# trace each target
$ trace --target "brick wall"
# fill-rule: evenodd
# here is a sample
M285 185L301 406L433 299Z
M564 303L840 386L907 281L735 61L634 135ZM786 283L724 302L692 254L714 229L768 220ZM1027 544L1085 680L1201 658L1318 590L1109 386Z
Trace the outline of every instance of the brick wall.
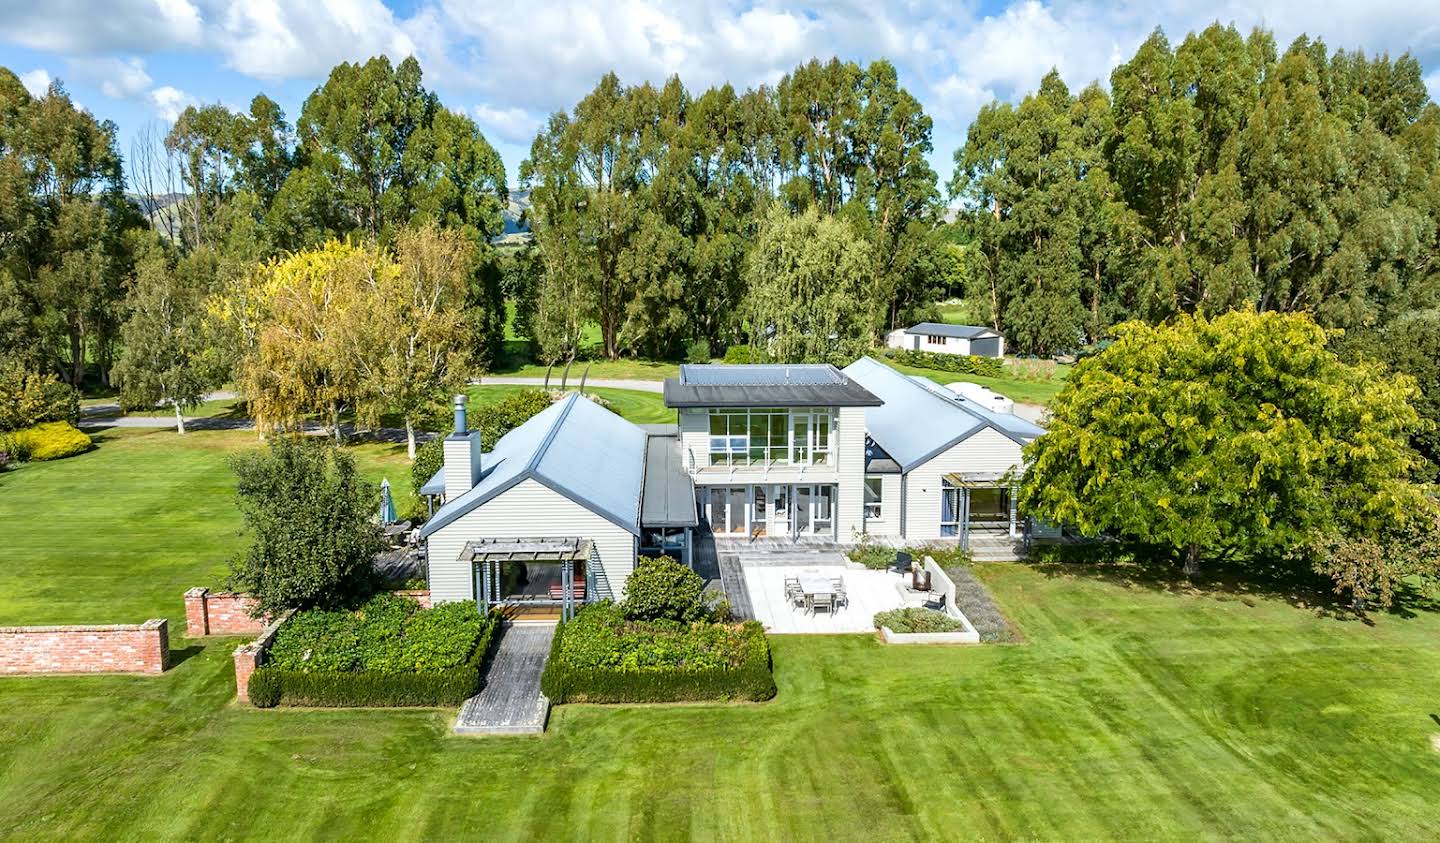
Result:
M112 625L0 627L0 674L73 673L161 673L169 666L168 622L164 619L153 619L137 625Z
M246 594L226 592L212 592L201 586L187 591L184 596L186 615L186 636L193 638L215 635L247 635L259 633L267 627L269 618L255 618L249 615L255 601Z
M264 662L266 653L281 626L291 617L294 611L289 611L263 629L259 637L253 641L237 648L233 654L233 658L237 692L236 697L240 703L249 703L248 683L255 669Z

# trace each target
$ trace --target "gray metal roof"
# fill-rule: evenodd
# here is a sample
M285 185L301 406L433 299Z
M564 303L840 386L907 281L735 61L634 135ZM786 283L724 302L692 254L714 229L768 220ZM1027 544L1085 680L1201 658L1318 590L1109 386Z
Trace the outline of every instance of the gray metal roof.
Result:
M696 526L698 522L693 477L684 470L678 435L649 435L647 443L640 521L644 527L677 527Z
M680 367L679 377L665 380L663 389L665 405L672 408L695 407L769 407L878 406L880 400L839 370L829 364L687 364Z
M443 495L445 488L443 475L444 475L443 465L417 490L417 494L424 495Z
M924 378L913 378L866 356L845 368L845 373L881 397L883 405L866 410L866 428L871 438L907 472L985 428L992 428L1022 445L1044 433L1043 429L1013 414L995 413Z
M525 479L533 479L638 535L646 434L636 426L578 394L571 393L505 435L482 459L482 477L471 490L445 503L421 531L426 537Z
M945 323L923 322L906 329L907 333L970 339L981 337L996 337L1001 336L992 329L982 326L957 325Z

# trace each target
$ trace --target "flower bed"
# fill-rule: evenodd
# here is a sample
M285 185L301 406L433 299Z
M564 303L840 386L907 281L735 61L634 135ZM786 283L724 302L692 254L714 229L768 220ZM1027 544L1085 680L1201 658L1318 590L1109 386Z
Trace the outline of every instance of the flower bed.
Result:
M891 610L877 613L874 618L876 628L888 627L893 633L930 633L955 632L965 630L964 624L944 613L930 609L913 607Z
M278 632L265 661L250 678L248 694L252 703L262 708L277 705L336 706L456 706L478 690L482 670L498 620L494 614L481 617L472 601L449 603L423 610L416 600L384 593L353 611L311 610L295 614Z
M709 700L765 700L775 695L768 642L761 625L753 621L739 624L663 621L627 621L618 605L606 602L591 605L557 629L541 687L552 703L574 702L615 703Z

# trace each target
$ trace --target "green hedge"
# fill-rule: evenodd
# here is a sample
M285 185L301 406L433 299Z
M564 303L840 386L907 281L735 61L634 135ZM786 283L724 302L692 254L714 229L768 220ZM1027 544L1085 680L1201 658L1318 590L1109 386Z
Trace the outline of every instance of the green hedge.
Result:
M566 662L565 634L574 625L573 621L557 627L549 659L542 678L542 691L552 703L580 702L599 703L645 703L720 700L762 701L775 697L776 687L771 669L771 655L763 629L758 622L748 621L742 626L743 644L738 665L695 669L668 667L579 666Z
M483 671L499 622L499 616L493 612L486 616L485 623L467 660L459 666L440 671L425 673L370 670L305 672L273 666L262 666L256 669L249 680L248 693L251 703L261 708L283 705L324 707L363 707L456 706L479 691Z
M942 612L920 607L912 607L885 611L876 614L873 619L876 628L886 627L895 633L939 633L963 631L965 626L958 620Z
M1002 359L967 355L960 355L904 349L891 349L886 353L889 358L903 365L944 371L962 374L997 378L1004 376L1004 364Z

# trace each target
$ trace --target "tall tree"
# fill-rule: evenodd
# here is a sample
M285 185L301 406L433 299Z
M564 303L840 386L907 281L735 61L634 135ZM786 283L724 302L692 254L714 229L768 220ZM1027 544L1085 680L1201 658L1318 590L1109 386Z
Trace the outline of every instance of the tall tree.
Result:
M873 258L869 242L856 236L846 221L823 215L814 207L792 217L777 207L765 219L746 268L750 291L745 308L751 346L761 358L782 362L824 362L847 364L865 353L872 345L875 326L881 317L870 289L875 280L870 276Z
M211 274L202 261L181 259L178 266L173 264L166 246L153 234L146 234L138 248L135 275L129 282L126 301L129 314L120 330L123 350L115 372L124 405L147 408L166 403L174 409L177 432L185 434L184 411L197 406L220 379L204 321Z

